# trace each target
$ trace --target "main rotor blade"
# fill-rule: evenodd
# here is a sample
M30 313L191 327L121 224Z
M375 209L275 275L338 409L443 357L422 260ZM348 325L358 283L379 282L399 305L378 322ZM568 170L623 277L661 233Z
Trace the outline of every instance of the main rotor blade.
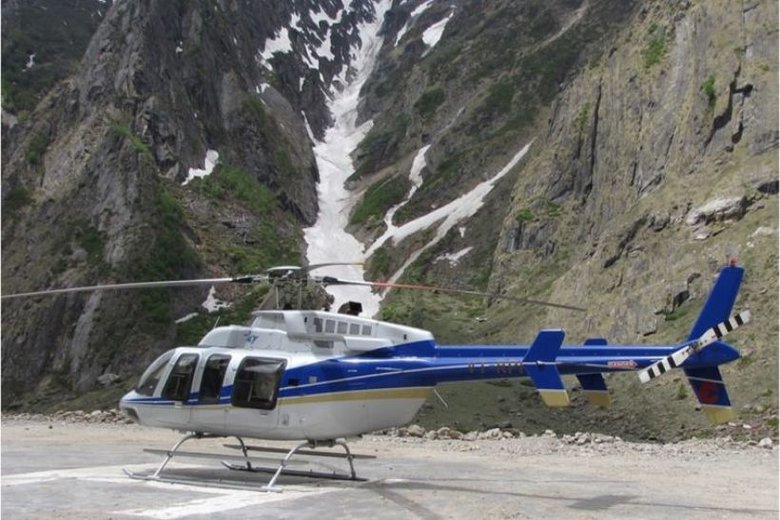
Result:
M82 292L89 292L103 290L114 290L192 286L203 285L212 285L228 283L257 283L266 281L267 277L263 275L249 275L245 276L220 278L183 280L175 280L110 284L106 284L68 288L53 289L0 296L3 299L9 299L25 297L45 296L49 295Z
M459 289L442 287L425 285L370 281L346 280L326 276L318 280L324 285L352 285L365 286L373 288L394 288L403 289L424 290L434 292L438 291L445 292L495 298L533 304L553 307L582 312L586 312L587 309L574 306L532 299L507 296L493 293L471 290Z
M335 266L357 266L364 265L364 262L332 262L328 263L324 263L312 264L304 268L307 272L326 267Z

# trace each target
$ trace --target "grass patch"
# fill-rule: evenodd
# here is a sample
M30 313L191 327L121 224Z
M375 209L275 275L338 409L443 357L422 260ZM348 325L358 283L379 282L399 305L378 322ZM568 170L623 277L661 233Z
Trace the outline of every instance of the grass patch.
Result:
M533 221L535 217L532 211L528 208L525 208L518 212L515 216L516 221L522 224L523 223Z
M146 156L150 158L153 156L149 147L141 138L134 134L128 123L119 121L115 121L111 123L111 128L116 135L122 138L127 139L134 150L138 153Z
M263 103L259 97L250 95L245 98L242 104L244 111L258 126L266 135L270 132L275 130L275 123L270 115L269 116Z
M445 99L445 94L442 88L435 88L424 92L420 98L415 102L414 107L423 118L426 118L433 114L440 105L444 103Z
M664 27L661 27L654 23L651 27L651 37L642 53L644 61L645 68L649 68L660 63L666 55L667 49L667 35Z
M17 214L21 209L33 202L32 192L24 187L17 185L12 188L2 202L2 215L3 219L10 218Z
M235 197L248 209L258 215L269 215L275 206L275 197L269 188L262 184L250 173L243 168L222 164L218 164L212 174L204 178L192 180L197 185L203 194L210 198L224 200L229 197Z
M364 195L360 203L355 209L350 219L350 224L357 224L362 225L372 220L377 220L381 219L390 207L402 201L407 191L407 184L399 177L392 177L392 178L382 181L371 186Z
M368 278L374 280L387 279L390 274L392 259L389 248L386 246L382 246L375 251L371 257L367 270Z
M43 133L39 131L31 140L25 152L25 158L29 164L34 165L40 164L43 156L49 144L49 138Z
M512 107L512 103L515 93L515 86L513 82L508 80L503 80L490 87L488 94L481 106L479 111L492 115L498 115L508 113Z
M582 107L579 112L575 120L575 127L578 133L582 134L584 130L590 114L590 103L586 102Z
M87 252L87 260L92 264L97 264L101 262L104 250L104 239L102 233L94 226L87 224L83 224L77 228L74 238L79 246Z
M701 88L702 92L707 96L708 100L710 106L714 106L716 99L715 76L711 73L708 78L702 83Z

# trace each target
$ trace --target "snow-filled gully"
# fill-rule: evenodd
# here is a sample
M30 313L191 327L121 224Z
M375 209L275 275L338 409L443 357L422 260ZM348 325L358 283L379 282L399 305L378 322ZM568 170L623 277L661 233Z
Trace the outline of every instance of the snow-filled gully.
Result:
M391 277L391 281L398 280L406 268L426 250L438 243L451 229L477 213L495 184L519 162L529 149L530 143L523 146L500 171L457 199L401 226L394 226L391 219L399 209L408 202L423 182L421 173L426 164L425 155L430 145L423 146L415 155L409 173L411 188L402 202L389 209L385 217L386 231L367 248L346 230L350 212L358 200L343 186L354 170L350 155L370 130L372 122L368 121L357 127L356 123L360 89L370 75L382 42L379 32L386 12L390 6L390 0L382 0L376 4L376 21L359 26L361 48L354 51L351 65L355 73L351 81L347 83L345 70L340 76L345 89L332 92L329 108L335 122L334 126L328 129L322 141L312 139L320 178L318 186L319 211L315 225L303 231L308 246L307 259L310 264L333 262L361 262L368 259L381 245L398 242L417 232L436 226L436 231L430 241L410 256L402 267ZM347 301L362 302L365 317L377 314L383 295L372 293L368 287L334 286L327 289L334 297L334 310ZM363 265L329 267L326 274L345 279L364 280Z

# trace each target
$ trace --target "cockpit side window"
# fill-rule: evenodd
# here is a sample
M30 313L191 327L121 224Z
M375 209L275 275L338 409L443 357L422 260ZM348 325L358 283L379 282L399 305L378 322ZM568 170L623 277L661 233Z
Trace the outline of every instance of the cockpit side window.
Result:
M194 373L199 357L197 354L185 354L179 356L168 378L162 394L162 398L177 401L185 401L188 399Z
M229 355L216 354L209 357L203 371L199 394L200 403L215 403L219 402L221 388L222 388L224 377L231 359Z
M139 395L153 396L158 383L162 375L175 351L171 350L163 354L159 357L148 367L139 380L138 384L136 385L135 390Z
M241 363L236 374L233 386L232 405L238 407L244 407L264 409L269 410L275 408L280 381L285 365L285 360L264 359L247 357Z

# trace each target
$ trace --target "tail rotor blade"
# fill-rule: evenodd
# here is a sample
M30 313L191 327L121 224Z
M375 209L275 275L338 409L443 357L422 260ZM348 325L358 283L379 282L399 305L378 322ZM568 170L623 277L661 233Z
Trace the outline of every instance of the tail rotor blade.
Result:
M732 317L728 320L717 325L707 330L694 342L682 348L640 371L638 375L641 382L646 383L652 379L672 369L678 367L692 355L713 343L725 335L750 321L751 316L749 311L744 311Z

